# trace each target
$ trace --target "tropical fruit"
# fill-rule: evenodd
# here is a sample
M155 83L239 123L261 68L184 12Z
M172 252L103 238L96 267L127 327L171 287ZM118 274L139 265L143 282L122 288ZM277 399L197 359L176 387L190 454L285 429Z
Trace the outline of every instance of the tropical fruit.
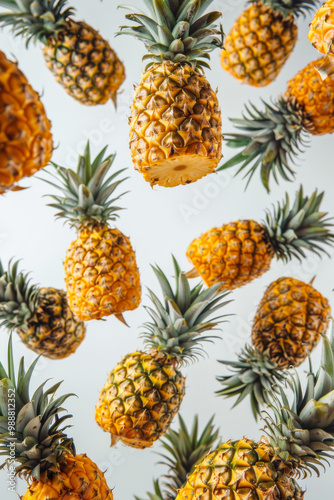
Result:
M28 274L18 271L18 262L10 262L6 271L4 269L0 260L0 325L11 331L15 330L24 344L30 349L39 354L51 359L62 359L74 353L85 337L86 330L84 323L76 318L71 311L68 305L65 291L49 287L41 288L36 285L32 285Z
M129 239L116 228L110 227L109 222L115 221L121 208L114 204L124 193L115 197L114 193L117 188L126 178L115 180L125 169L109 174L116 155L105 156L107 145L92 162L89 141L83 155L79 159L77 171L54 164L55 174L48 172L53 178L52 182L44 179L60 191L61 195L52 195L54 202L49 205L59 210L56 217L64 219L77 229L77 239L71 243L67 251L64 265L68 302L73 313L82 320L100 319L105 316L114 315L124 322L122 312L137 309L141 300L141 289L139 272L137 267L135 254Z
M311 42L316 49L327 56L325 60L321 66L316 68L319 72L321 77L324 79L334 74L334 0L329 0L324 3L322 7L317 11L313 20L310 24L310 29L308 37Z
M241 220L232 222L217 228L213 228L197 238L190 244L187 250L187 257L195 268L186 274L190 277L200 276L208 286L220 282L222 289L233 289L244 285L268 271L273 258L287 262L294 257L301 261L306 255L307 250L316 254L326 253L325 245L334 245L334 234L331 230L331 219L327 217L327 213L321 211L321 205L324 193L319 194L315 190L310 197L304 195L301 186L291 207L288 193L282 202L277 204L272 211L267 211L265 220L260 223L253 220Z
M28 44L31 40L40 42L44 46L43 53L47 66L51 71L56 79L70 96L74 98L82 104L89 105L105 104L111 98L116 106L117 92L125 77L123 65L107 41L102 38L100 34L85 22L72 20L71 16L74 12L73 8L66 7L67 0L0 0L0 6L10 11L0 15L0 26L12 26L15 35L24 37Z
M129 120L130 128L130 150L135 169L141 173L146 181L153 185L171 187L194 182L208 174L214 172L222 156L221 114L217 97L203 73L203 68L211 68L206 61L210 59L209 52L223 45L222 27L215 24L221 16L220 12L204 13L210 2L189 0L161 0L144 2L148 9L148 15L134 12L125 16L136 25L122 27L119 34L130 34L143 41L148 52L143 58L149 62L135 91Z
M113 445L119 440L125 444L137 448L148 448L167 431L174 417L178 412L185 393L185 378L180 371L181 365L195 359L204 351L200 344L215 338L209 331L216 328L217 324L225 317L220 314L220 309L228 303L225 293L218 292L219 284L203 291L200 284L191 290L188 280L174 258L175 278L175 292L160 267L153 267L163 293L163 302L153 291L149 290L152 306L146 308L151 320L143 325L143 335L147 351L136 351L125 356L110 373L106 383L101 392L95 411L96 422L105 431L111 434ZM209 320L215 312L219 315Z
M4 53L0 51L0 195L9 190L22 190L16 183L24 177L29 177L48 164L52 154L52 142L51 125L39 96L32 88L24 75L18 68L16 63L7 59Z
M238 133L225 134L228 146L242 150L217 169L222 170L238 165L239 167L237 173L243 172L248 179L247 187L256 170L260 170L261 181L269 193L269 182L272 175L278 184L280 177L290 182L295 176L292 166L304 148L308 146L307 135L322 135L334 132L334 77L330 77L324 82L316 68L324 63L324 58L317 61L313 61L300 71L288 83L286 93L270 103L262 101L264 108L263 112L259 110L252 104L246 107L247 115L243 115L242 119L231 119L238 129Z

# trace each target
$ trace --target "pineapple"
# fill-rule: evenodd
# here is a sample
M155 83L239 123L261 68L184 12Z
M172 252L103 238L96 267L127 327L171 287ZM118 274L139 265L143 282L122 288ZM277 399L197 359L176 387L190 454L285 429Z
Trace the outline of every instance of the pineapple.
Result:
M334 437L334 343L324 338L324 349L322 363L316 375L311 368L307 378L307 389L303 392L300 378L296 372L292 377L289 384L294 392L293 402L289 401L282 387L278 397L274 397L268 412L264 413L265 431L267 435L258 442L245 438L238 441L228 441L207 456L189 477L186 486L180 489L176 500L203 500L210 499L221 500L225 499L302 500L305 494L296 481L299 477L316 472L319 476L319 466L323 466L329 458L333 458Z
M96 422L105 431L111 433L112 445L119 440L125 444L137 448L148 448L166 432L179 409L185 393L185 378L180 371L180 367L187 361L195 360L202 352L201 343L217 337L206 333L215 328L224 316L215 317L209 321L208 317L230 302L225 300L227 294L217 293L219 286L215 285L203 292L201 284L191 289L188 281L174 258L176 288L174 292L163 271L158 266L153 268L163 292L164 303L160 301L156 294L149 289L149 293L153 306L146 309L152 320L143 325L145 344L151 351L136 351L124 357L111 372L97 402L95 413Z
M260 87L268 85L276 79L284 65L290 56L296 44L298 35L298 28L296 24L296 17L304 15L315 7L318 0L248 0L249 6L235 22L225 41L224 50L221 54L221 61L222 67L240 81L256 87Z
M310 197L304 196L302 185L295 197L292 208L288 196L271 211L267 210L266 219L261 223L251 220L239 220L210 230L194 240L187 249L187 256L195 268L187 273L188 277L200 276L208 286L219 282L222 288L230 290L244 285L265 273L269 269L273 258L287 262L294 257L301 261L305 256L306 250L317 254L326 253L323 245L334 245L334 235L331 231L331 220L320 208L324 193L317 194L316 190Z
M245 107L249 116L243 115L243 119L231 119L241 133L226 134L227 145L233 148L242 148L242 150L219 168L220 171L239 164L238 173L243 172L248 179L247 186L257 169L260 168L261 181L268 192L271 173L277 183L279 176L288 181L293 180L295 173L291 166L295 161L301 150L310 143L306 140L308 134L321 135L334 132L334 77L329 78L324 82L315 68L324 62L324 58L310 63L289 81L285 95L270 103L263 102L265 111L260 111L253 105Z
M126 18L136 23L134 26L122 26L119 34L130 34L143 41L149 53L143 59L149 60L139 84L135 89L130 119L130 149L134 166L152 186L174 187L194 182L206 175L214 172L222 156L221 114L217 97L203 73L203 68L211 68L205 60L210 59L209 52L223 45L222 27L215 24L221 15L220 11L203 14L210 1L178 0L171 2L167 0L145 0L149 16L136 13L126 14Z
M266 400L265 394L284 379L284 370L293 366L298 367L318 344L321 337L325 335L331 314L331 309L327 300L313 286L289 277L282 277L269 285L258 307L253 324L251 338L253 347L247 346L238 356L238 361L220 361L232 370L233 375L216 377L224 387L218 394L227 397L238 397L235 406L246 397L250 395L253 414L256 418Z
M89 105L103 104L112 99L116 107L117 92L125 77L123 65L107 41L102 38L100 34L85 22L72 20L71 16L75 9L66 7L67 0L0 0L0 6L10 11L0 15L0 26L12 26L15 35L22 36L27 40L27 44L32 40L43 44L43 55L47 66L53 74L56 80L65 90L72 97L82 104Z
M327 0L317 12L313 20L310 24L310 29L308 37L315 48L321 53L326 54L326 58L322 65L318 69L320 76L324 79L334 74L334 0Z
M62 218L77 229L77 238L68 248L64 264L68 303L73 313L82 320L100 319L112 314L125 323L122 312L137 309L141 300L141 289L139 272L137 267L135 254L129 239L117 229L109 226L109 221L114 221L118 216L117 212L121 209L113 204L123 195L111 198L120 183L127 179L115 180L124 170L119 170L111 175L109 171L116 155L110 155L104 159L107 146L91 162L90 146L88 142L83 156L79 157L77 172L54 164L55 174L48 172L56 182L44 179L59 190L62 194L51 196L55 202L48 205L58 209L57 218Z
M11 331L15 330L24 344L30 349L39 354L51 359L62 359L74 353L85 337L86 328L83 322L78 320L72 313L68 305L65 291L52 288L40 288L36 285L31 285L28 274L18 271L18 262L9 263L7 272L5 271L0 260L0 317L1 325Z
M27 480L27 490L20 500L65 500L70 498L74 500L113 500L113 495L105 480L104 475L93 461L84 454L76 455L73 440L68 438L64 432L67 427L62 424L72 416L67 414L59 416L64 410L61 406L71 393L56 398L56 392L61 383L56 384L44 391L45 381L39 386L30 398L29 391L30 380L39 357L34 361L26 372L24 365L24 358L21 359L18 371L15 374L11 338L8 347L8 374L0 362L0 437L1 455L6 458L0 468L7 466L12 469L15 457L17 475Z
M24 177L29 177L45 166L50 161L53 147L52 143L51 124L46 115L44 107L37 93L33 90L25 76L18 68L16 63L7 59L4 53L0 51L0 184L0 195L9 190L20 190L16 183Z

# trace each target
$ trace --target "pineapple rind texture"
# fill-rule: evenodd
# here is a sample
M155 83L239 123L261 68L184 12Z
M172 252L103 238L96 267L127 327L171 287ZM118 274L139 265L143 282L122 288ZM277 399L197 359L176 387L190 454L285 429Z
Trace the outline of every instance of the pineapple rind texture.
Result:
M7 190L15 189L17 182L21 179L32 175L42 168L50 161L53 147L52 143L51 124L46 115L44 107L37 93L32 88L25 76L18 68L17 64L7 59L4 53L0 51L0 195Z
M310 30L308 37L312 44L320 53L326 54L334 54L334 0L329 0L323 4L317 12L314 18L310 24Z
M250 5L235 22L225 41L224 49L221 54L221 61L223 68L229 72L236 78L244 83L258 87L268 85L275 80L296 45L298 30L292 15L286 17L280 12L261 2L257 2Z
M117 229L101 225L87 225L79 229L77 239L71 243L67 251L64 265L65 269L65 276L69 305L76 316L82 320L100 319L111 314L120 314L125 311L137 309L141 300L141 289L139 272L137 267L135 255L129 239Z
M95 418L99 426L114 436L118 436L123 443L136 448L143 448L150 447L161 435L167 431L175 415L179 410L185 391L185 379L175 367L175 363L166 356L155 353L145 353L138 351L124 357L116 366L110 374L107 382L101 392L95 411Z
M202 177L215 170L222 156L221 114L217 97L204 75L195 70L188 64L177 64L165 60L162 64L155 64L143 75L140 83L135 91L130 120L130 149L135 168L142 173L145 179L153 185L163 185L167 187L194 182ZM188 171L189 162L194 159L195 154L198 162ZM161 166L161 176L158 170Z

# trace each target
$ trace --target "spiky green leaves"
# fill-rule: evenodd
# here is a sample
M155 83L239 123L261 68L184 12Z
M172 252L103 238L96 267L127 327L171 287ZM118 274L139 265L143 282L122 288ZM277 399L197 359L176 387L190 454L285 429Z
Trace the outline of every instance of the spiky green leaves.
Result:
M56 218L63 218L73 226L77 227L84 224L97 223L105 224L116 219L121 208L115 205L115 202L126 193L123 193L114 197L114 193L118 186L128 178L123 178L119 180L114 180L127 169L119 170L110 175L110 170L116 155L110 155L105 158L107 146L103 149L93 161L91 161L90 148L88 141L84 153L79 159L77 170L67 169L54 163L55 173L47 172L56 182L50 181L45 178L41 179L47 182L61 192L61 196L57 195L49 195L55 202L48 205L60 211L56 214Z
M319 0L260 0L262 4L267 5L273 10L275 10L287 17L291 15L297 17L301 15L305 16L309 12L315 9L316 6L319 2ZM253 3L259 0L249 0L249 3Z
M209 52L218 47L223 48L224 37L222 26L215 23L223 15L218 11L203 14L213 0L145 0L145 4L148 10L148 15L136 12L131 7L123 6L134 12L126 15L127 19L136 24L131 26L121 26L118 34L127 34L135 37L143 42L149 53L142 58L150 61L146 68L155 63L161 63L164 59L179 63L189 62L193 68L211 68L206 60L210 60Z
M226 319L226 315L220 314L221 309L231 301L226 299L230 292L219 292L220 284L216 284L204 291L202 283L191 289L187 276L181 270L175 258L173 257L175 276L175 291L162 270L158 267L153 267L163 293L163 303L152 290L148 290L153 307L145 307L152 320L144 325L145 330L142 334L145 340L146 345L158 351L183 362L194 359L203 354L202 342L211 342L216 336L204 334L216 329L217 325ZM211 317L217 312L217 316Z
M318 194L316 189L310 197L303 195L303 187L301 186L296 194L292 207L290 207L290 200L287 193L284 200L273 207L272 211L267 211L265 220L263 224L266 228L271 244L275 252L277 258L286 262L295 256L300 260L306 257L305 250L307 250L321 256L322 253L327 253L324 247L325 245L334 246L334 234L331 230L333 218L327 217L327 212L320 211L321 204L324 196L324 192Z

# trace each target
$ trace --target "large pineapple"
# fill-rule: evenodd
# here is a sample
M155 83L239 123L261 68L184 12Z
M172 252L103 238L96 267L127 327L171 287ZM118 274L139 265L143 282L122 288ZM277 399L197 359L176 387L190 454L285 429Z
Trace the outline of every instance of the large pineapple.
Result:
M258 87L266 86L275 80L295 47L298 35L298 28L296 24L296 17L302 16L314 8L318 0L248 0L249 6L235 22L230 32L227 36L221 56L222 67L243 83Z
M327 213L320 211L321 204L324 193L317 194L316 190L310 197L304 196L302 186L296 194L292 208L288 196L271 211L267 210L266 219L261 223L251 220L238 220L210 230L194 240L187 249L187 256L195 268L186 275L192 277L200 275L206 284L210 286L215 283L221 283L222 289L233 289L244 285L268 271L273 258L287 262L294 257L300 260L306 256L306 250L319 255L325 252L324 245L334 245L334 234L331 230L331 219L327 217Z
M203 74L203 68L208 68L209 52L223 45L222 28L214 24L221 16L220 12L203 13L211 1L176 0L172 2L165 0L149 0L145 2L148 9L148 16L134 12L125 16L136 25L122 28L121 33L130 34L143 41L148 52L143 58L149 62L135 91L130 118L130 148L134 166L152 186L157 184L166 187L172 187L193 182L210 173L214 172L222 156L221 114L217 97Z
M235 406L246 397L250 396L253 413L256 418L266 400L266 391L271 391L284 377L282 370L299 366L319 343L321 337L325 335L331 314L331 309L327 300L310 284L291 278L282 277L269 285L258 307L253 324L251 337L252 347L248 346L238 354L238 361L220 361L228 366L233 373L232 375L216 377L224 387L218 392L221 396L230 397L238 397Z
M89 141L83 155L79 159L77 171L54 164L55 174L51 174L54 180L50 184L60 190L62 194L51 196L55 202L49 205L59 210L56 218L62 218L77 229L77 239L71 243L67 251L64 264L67 293L70 308L77 317L83 320L99 319L112 314L124 321L122 312L137 309L141 300L141 289L139 272L137 267L135 254L129 239L117 229L109 226L109 222L115 221L121 208L114 204L123 194L115 197L114 193L117 188L126 178L115 180L125 169L109 174L115 155L104 158L107 147L102 150L95 159L91 161Z
M200 344L205 341L210 341L215 337L206 333L215 328L223 317L219 311L229 301L225 301L226 295L216 290L220 287L216 285L203 291L200 284L191 290L188 280L174 259L176 289L175 292L160 267L153 268L163 292L163 302L149 289L149 294L154 308L146 307L152 321L143 324L145 344L151 351L136 351L124 357L111 372L96 404L95 419L100 427L111 434L113 445L120 439L124 444L138 448L148 448L167 431L174 417L178 412L185 393L185 378L180 371L180 367L187 361L195 360L203 351ZM218 315L209 321L209 317L217 312Z
M4 53L0 51L0 195L9 190L17 190L22 189L17 186L17 182L24 177L29 177L45 166L50 161L52 153L52 142L51 125L46 115L44 107L37 93L33 90L25 76L18 68L16 63L7 59Z
M269 193L269 182L272 175L278 184L280 176L285 180L291 181L295 174L292 168L301 151L310 143L306 139L307 134L320 135L334 133L334 77L330 77L324 82L315 67L321 66L325 59L321 59L310 63L289 81L285 95L269 103L262 101L264 105L264 111L260 111L251 103L251 109L246 105L247 116L243 115L242 119L231 119L240 132L226 134L227 145L233 148L241 149L241 151L220 167L218 171L239 165L237 173L244 172L246 177L248 176L247 186L256 170L260 170L261 181Z
M83 21L75 21L71 17L75 9L66 7L67 0L0 0L0 6L10 11L0 15L0 26L12 26L15 35L24 37L28 44L30 40L41 42L44 46L43 53L47 66L68 94L83 104L88 105L104 104L111 98L116 106L117 92L125 77L123 65L107 41L103 39L99 33Z
M309 39L315 48L321 53L326 54L326 58L320 67L315 68L319 71L321 77L324 79L334 74L334 0L327 0L317 12L310 26L310 30L308 36Z
M27 490L20 500L113 500L113 494L107 484L103 473L92 460L83 454L76 455L73 440L68 438L64 432L67 426L62 425L72 416L64 413L62 405L71 394L56 397L56 392L61 383L55 384L45 391L45 380L30 397L29 384L39 357L32 364L26 372L23 357L20 362L19 369L15 373L11 341L10 337L8 348L8 373L0 362L0 435L1 455L6 458L0 468L7 466L12 471L15 458L15 474L28 480Z
M71 311L68 305L65 291L52 288L40 288L36 285L32 285L28 275L18 271L18 262L9 263L8 270L5 271L0 260L0 325L11 331L16 331L22 341L29 349L50 359L62 359L74 353L85 337L86 330L84 323L76 318Z
M319 466L323 466L333 456L334 440L334 373L333 338L330 343L325 337L323 359L316 375L311 368L307 378L307 387L303 393L301 379L295 373L289 384L294 392L293 402L289 401L282 387L278 398L274 398L270 413L264 413L265 429L267 435L258 442L245 438L238 441L229 441L208 455L189 477L186 485L179 490L177 500L221 500L225 499L302 500L305 494L295 480L302 476L316 472L319 476Z

